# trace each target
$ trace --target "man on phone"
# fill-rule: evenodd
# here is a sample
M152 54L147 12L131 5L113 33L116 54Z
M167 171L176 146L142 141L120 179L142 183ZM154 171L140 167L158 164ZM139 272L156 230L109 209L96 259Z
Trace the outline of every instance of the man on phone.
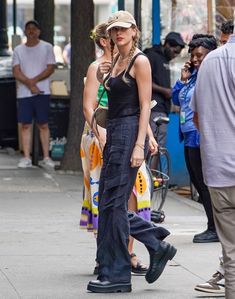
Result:
M170 78L170 69L169 62L181 53L182 49L186 46L179 32L171 32L166 35L164 43L165 44L155 45L151 48L145 50L144 52L147 56L150 62L152 71L152 100L156 100L157 104L151 110L150 124L153 132L156 137L157 134L159 145L165 147L166 142L167 130L167 124L162 124L159 128L159 132L157 132L158 129L155 122L153 120L158 116L166 116L170 113L171 107L171 102L172 92Z
M17 94L18 116L18 122L22 124L21 129L21 137L24 156L18 164L18 168L27 168L32 167L32 162L30 156L31 135L32 129L32 121L34 117L38 125L44 158L42 164L50 167L54 167L54 163L49 157L49 129L48 124L49 106L50 94L49 77L54 71L55 59L52 45L39 39L40 33L40 27L38 22L34 20L30 20L25 25L25 34L27 38L26 43L16 47L13 54L13 74L17 81Z

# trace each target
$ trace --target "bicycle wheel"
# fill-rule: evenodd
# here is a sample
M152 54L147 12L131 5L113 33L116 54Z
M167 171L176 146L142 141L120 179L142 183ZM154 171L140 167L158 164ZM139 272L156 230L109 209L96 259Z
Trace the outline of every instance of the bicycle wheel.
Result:
M154 188L152 199L152 209L155 210L160 211L164 205L167 194L169 184L170 166L170 161L168 152L166 148L160 148L158 153L157 154L152 156L149 160L149 166L151 170Z
M154 190L154 186L153 181L151 169L149 167L147 163L146 164L146 172L149 179L150 185L149 183L150 196L151 200L153 195Z

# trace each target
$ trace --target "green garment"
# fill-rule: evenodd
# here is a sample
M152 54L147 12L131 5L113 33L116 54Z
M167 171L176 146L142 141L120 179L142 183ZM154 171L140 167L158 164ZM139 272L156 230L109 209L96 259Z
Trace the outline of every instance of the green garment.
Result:
M108 99L107 92L105 91L100 102L100 106L106 107L107 105L108 107ZM100 84L98 91L97 97L97 101L98 101L102 93L104 88L102 84Z

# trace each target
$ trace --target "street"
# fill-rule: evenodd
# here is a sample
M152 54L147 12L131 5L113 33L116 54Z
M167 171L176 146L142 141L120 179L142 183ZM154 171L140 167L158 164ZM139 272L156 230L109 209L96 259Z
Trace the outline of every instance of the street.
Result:
M168 263L165 270L159 280L152 284L148 284L143 277L132 276L132 293L116 294L91 294L86 291L88 281L97 278L92 275L95 264L96 241L93 234L79 229L79 223L82 200L82 174L66 174L35 167L31 169L17 169L18 154L1 150L0 155L0 276L0 299L49 299L108 298L113 297L147 299L170 299L213 298L217 297L194 291L194 286L209 279L215 271L219 263L218 257L221 252L220 243L202 244L192 244L193 235L202 231L206 228L206 218L201 205L188 199L171 192L170 191L163 209L166 215L165 221L162 225L171 231L171 236L167 238L178 250L174 260ZM135 242L135 253L143 262L148 263L148 253L142 244Z

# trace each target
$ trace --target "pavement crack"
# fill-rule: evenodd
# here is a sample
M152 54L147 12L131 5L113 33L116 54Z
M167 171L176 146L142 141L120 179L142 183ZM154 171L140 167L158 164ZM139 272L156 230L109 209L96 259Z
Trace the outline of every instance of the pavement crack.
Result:
M45 171L43 173L44 177L52 182L53 182L54 185L58 188L60 188L60 185L59 184L55 179L52 174L49 173Z
M204 280L204 278L199 275L198 275L186 267L179 263L175 260L173 261L177 264L173 266L178 266L185 270L187 272L193 275L201 280Z
M18 299L22 299L22 298L18 291L14 285L11 281L10 279L5 272L1 269L0 268L0 273L2 273L2 274L13 289L14 290L16 294Z

